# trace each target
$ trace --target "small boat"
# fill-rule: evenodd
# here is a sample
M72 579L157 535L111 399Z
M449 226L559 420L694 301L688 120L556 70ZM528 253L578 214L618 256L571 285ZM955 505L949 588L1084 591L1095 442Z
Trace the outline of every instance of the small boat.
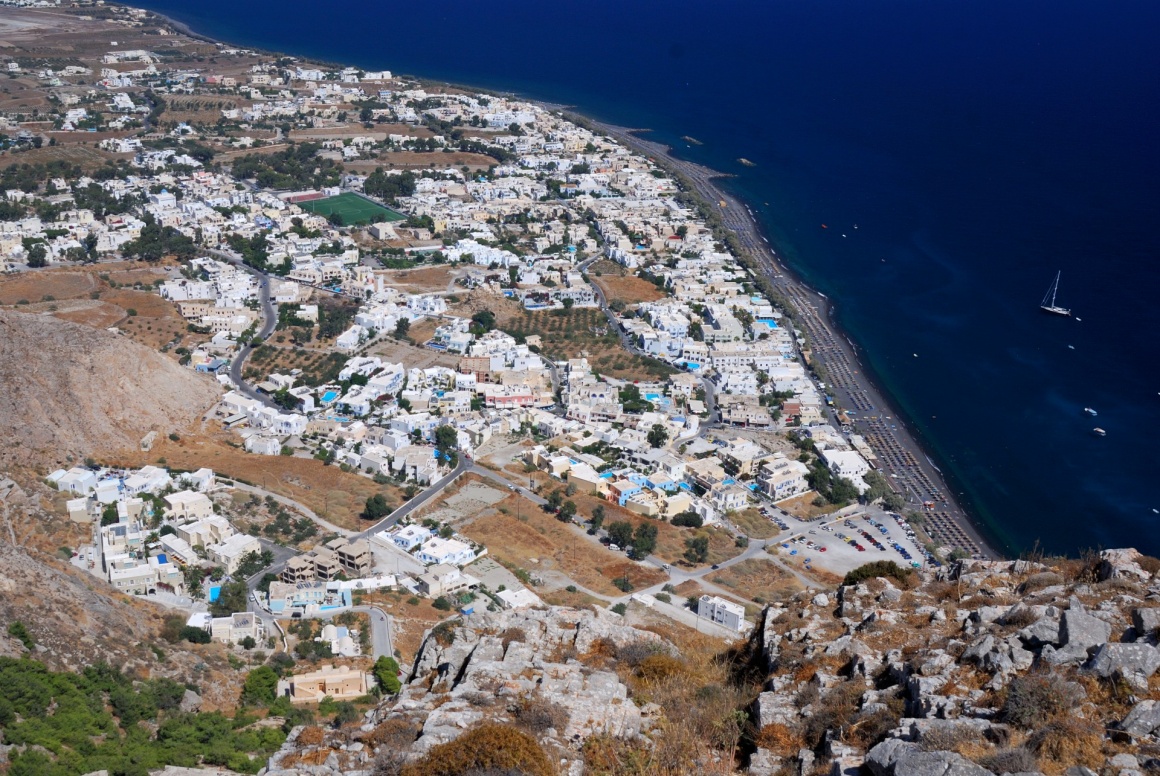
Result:
M1093 429L1093 433L1098 436L1102 437L1106 436L1106 431L1101 428L1097 427Z
M1097 416L1098 412L1092 408L1088 407L1084 407L1084 412L1093 417Z
M1067 308L1056 305L1056 299L1061 272L1057 271L1057 275L1055 279L1041 303L1040 309L1049 313L1064 316L1071 316L1071 311Z
M824 223L820 225L822 229L828 229L828 228L827 224Z
M1075 350L1075 347L1072 345L1067 345L1068 349L1073 350Z

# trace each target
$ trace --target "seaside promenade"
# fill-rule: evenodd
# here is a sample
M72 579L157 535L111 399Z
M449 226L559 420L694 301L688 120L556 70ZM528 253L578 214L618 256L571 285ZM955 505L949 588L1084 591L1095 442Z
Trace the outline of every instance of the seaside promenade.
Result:
M593 121L593 125L636 152L663 161L689 179L697 195L715 205L724 225L736 234L740 242L792 310L796 322L805 331L812 358L821 366L825 381L837 404L856 413L853 425L878 455L878 467L907 499L910 506L926 516L925 531L938 543L965 551L975 557L993 558L999 555L987 545L946 484L940 471L935 467L874 383L869 379L852 343L836 329L831 302L799 281L788 270L758 232L756 221L749 209L735 197L721 190L714 181L723 174L703 166L673 157L667 146L641 138L630 129Z

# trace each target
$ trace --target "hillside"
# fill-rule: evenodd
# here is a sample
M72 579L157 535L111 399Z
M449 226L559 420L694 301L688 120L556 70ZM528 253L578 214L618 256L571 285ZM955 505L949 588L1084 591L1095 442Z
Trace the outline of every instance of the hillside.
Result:
M170 359L123 336L52 317L0 309L0 434L7 442L0 451L0 466L16 463L51 467L94 454L135 447L150 430L164 434L183 430L213 404L220 391L215 381L181 367Z
M624 619L608 612L561 608L472 616L431 631L400 693L367 713L361 725L298 728L269 763L270 776L318 776L374 772L377 776L480 773L593 774L871 774L875 776L988 776L1007 773L1081 775L1154 773L1160 765L1160 734L1159 561L1130 550L1112 550L1088 558L1047 563L966 561L937 573L920 574L888 564L870 568L832 593L804 592L767 607L749 639L714 652L675 633L632 627L633 610Z

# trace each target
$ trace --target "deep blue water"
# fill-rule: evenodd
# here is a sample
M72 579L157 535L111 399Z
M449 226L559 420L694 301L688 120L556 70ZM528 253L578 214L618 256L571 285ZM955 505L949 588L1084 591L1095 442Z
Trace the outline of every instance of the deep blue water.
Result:
M135 0L221 40L511 91L576 106L599 119L653 130L684 156L738 175L728 185L758 209L764 227L797 272L837 302L840 321L862 348L879 377L996 543L1011 553L1039 541L1048 549L1073 553L1087 547L1133 545L1160 554L1160 463L1156 440L1160 425L1160 270L1160 45L1160 5L1152 0L727 0L721 3L641 0L446 2L438 4L356 0ZM1060 300L1083 321L1048 317L1036 307L1057 270L1062 270ZM688 148L680 136L693 135L705 145ZM1086 405L1100 410L1096 421L1081 414ZM743 155L758 166L744 169L735 160ZM1096 424L1108 430L1103 440L1090 433Z

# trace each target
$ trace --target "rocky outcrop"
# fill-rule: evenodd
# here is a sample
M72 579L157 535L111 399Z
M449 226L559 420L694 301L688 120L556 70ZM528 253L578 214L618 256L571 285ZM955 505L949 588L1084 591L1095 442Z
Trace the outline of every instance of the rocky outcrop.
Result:
M638 707L615 672L593 669L579 658L594 652L638 656L672 651L672 646L655 634L623 625L621 619L604 611L554 608L485 614L449 624L426 635L409 678L398 695L369 714L364 730L393 722L411 724L417 732L404 754L413 759L435 746L455 739L474 726L486 721L521 724L536 731L547 744L564 750L597 734L632 740L647 726L651 709ZM330 750L320 766L313 764L308 772L299 768L304 750L293 739L269 761L269 774L283 776L307 772L312 776L356 772L369 767L375 755L373 748L332 738L311 751Z

